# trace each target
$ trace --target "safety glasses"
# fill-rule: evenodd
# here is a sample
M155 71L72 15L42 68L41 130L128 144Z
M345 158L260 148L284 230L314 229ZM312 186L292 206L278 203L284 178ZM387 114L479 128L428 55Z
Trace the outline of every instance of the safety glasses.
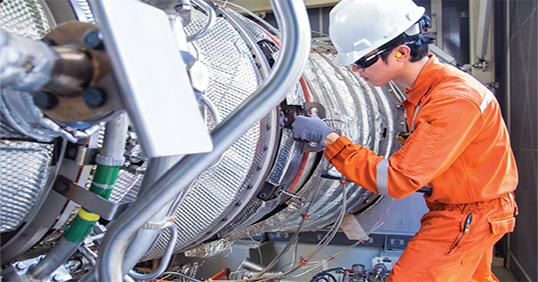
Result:
M378 61L379 57L382 53L388 50L389 49L383 49L367 57L363 57L353 63L356 67L363 69L365 69L376 63Z

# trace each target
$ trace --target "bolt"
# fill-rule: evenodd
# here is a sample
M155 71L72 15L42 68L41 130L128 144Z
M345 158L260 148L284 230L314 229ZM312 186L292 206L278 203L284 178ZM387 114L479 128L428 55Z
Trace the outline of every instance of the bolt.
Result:
M56 282L60 282L64 280L62 279L61 275L57 274L52 277L52 281Z
M262 192L263 193L258 194L258 197L261 199L265 199L267 196L267 194Z
M98 107L103 106L106 101L106 96L105 92L100 89L94 88L89 88L85 90L83 94L83 98L86 104L91 107Z
M67 151L67 155L70 157L72 157L72 158L76 156L77 152L77 149L73 148L69 148Z
M285 111L286 114L291 114L292 113L292 109L290 108L286 108Z
M15 264L15 268L20 271L25 269L26 267L26 266L23 262L19 262Z
M56 189L59 192L65 192L68 188L68 187L65 183L61 182L59 182L58 184L57 182Z
M46 92L38 92L34 94L33 99L35 105L40 108L46 110L50 110L57 106L58 104L58 98L54 95L50 93Z
M87 47L94 49L103 49L104 46L103 41L103 37L101 32L93 30L88 30L84 36L84 42Z
M181 13L183 11L191 12L190 11L192 10L192 6L190 4L186 3L180 3L174 7L176 11L176 12Z

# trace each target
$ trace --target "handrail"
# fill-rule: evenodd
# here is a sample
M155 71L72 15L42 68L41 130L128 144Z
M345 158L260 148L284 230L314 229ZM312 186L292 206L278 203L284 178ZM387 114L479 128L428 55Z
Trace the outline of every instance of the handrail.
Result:
M98 281L115 281L119 282L123 280L124 272L121 268L125 249L132 235L139 229L165 204L173 199L196 177L216 159L257 121L263 117L283 100L289 90L298 80L306 63L310 45L310 27L303 0L271 0L283 32L282 48L279 58L267 80L246 100L230 115L211 131L214 148L212 152L186 156L168 171L138 200L125 211L113 224L103 239L98 260Z

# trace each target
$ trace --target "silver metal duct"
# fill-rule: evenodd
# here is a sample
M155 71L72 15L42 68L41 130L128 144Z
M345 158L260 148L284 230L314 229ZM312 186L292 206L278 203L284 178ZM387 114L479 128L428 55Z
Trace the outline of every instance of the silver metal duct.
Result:
M0 216L0 232L4 232L13 231L17 229L42 195L45 189L48 178L54 145L22 141L18 141L0 140L0 193L1 197Z
M216 166L203 172L194 183L181 206L174 213L177 218L174 222L180 231L176 245L176 252L191 245L204 236L226 217L236 205L247 189L251 189L255 174L259 169L266 145L267 121L265 117L255 124L223 154ZM224 17L218 17L213 28L206 36L195 41L190 45L192 54L201 62L208 66L210 82L205 94L217 107L218 112L224 119L255 90L263 79L245 42ZM141 259L146 260L161 257L165 250L170 232L166 232L149 253ZM187 28L187 32L195 32L206 23L202 20L194 20ZM208 127L213 129L212 118Z
M34 39L42 39L56 24L44 0L5 0L0 3L0 28L12 34L16 34Z

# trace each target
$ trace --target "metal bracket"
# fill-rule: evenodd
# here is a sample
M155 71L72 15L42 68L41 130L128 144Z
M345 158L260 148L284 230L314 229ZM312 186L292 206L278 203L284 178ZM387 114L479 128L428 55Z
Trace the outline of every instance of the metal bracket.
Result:
M59 175L52 189L70 200L80 205L89 211L96 214L105 219L110 221L123 212L131 203L117 204L107 200L79 186L75 183L62 175Z
M291 128L291 125L297 115L309 115L313 114L316 115L322 119L326 118L326 112L324 107L320 103L314 102L305 102L302 107L294 105L287 105L287 102L282 102L280 106L284 115L284 127ZM319 152L324 149L318 146L313 146L304 142L302 152Z
M95 159L100 150L99 148L88 148L80 144L68 143L66 151L65 158L75 161L76 165L80 166L91 165L95 165L96 163Z

